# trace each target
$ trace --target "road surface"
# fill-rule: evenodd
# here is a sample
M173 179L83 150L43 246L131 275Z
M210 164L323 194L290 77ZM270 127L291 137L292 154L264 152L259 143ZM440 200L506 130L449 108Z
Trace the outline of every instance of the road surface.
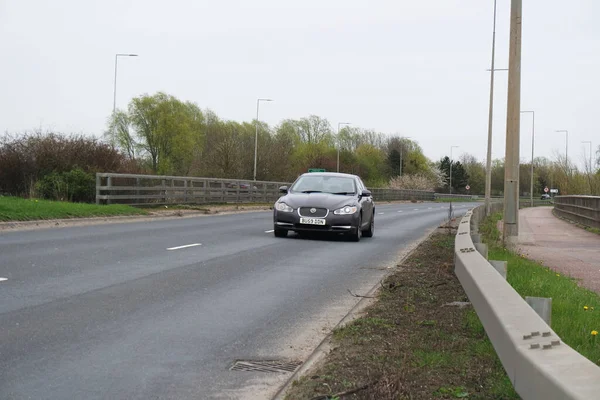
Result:
M359 299L348 295L347 288L358 294L367 292L408 247L448 217L448 204L434 203L378 205L374 238L355 243L342 240L301 239L291 233L288 239L273 238L271 212L263 212L154 221L0 233L0 282L0 399L88 399L145 399L268 398L291 374L235 371L229 369L237 359L303 360ZM457 217L472 205L454 204Z

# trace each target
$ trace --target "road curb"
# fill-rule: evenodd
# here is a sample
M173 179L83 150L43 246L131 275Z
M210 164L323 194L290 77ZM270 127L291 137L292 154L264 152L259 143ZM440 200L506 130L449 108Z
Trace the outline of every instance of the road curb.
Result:
M305 375L311 368L324 358L333 348L331 342L334 331L343 327L359 317L361 312L367 307L377 301L376 295L380 289L380 283L376 283L365 296L365 298L362 298L325 337L305 361L292 375L286 382L275 394L271 400L284 400L287 391L292 386L293 382ZM431 229L424 235L411 244L412 246L400 259L396 260L396 264L401 264L415 252L419 245L430 238L440 227L450 221L445 219L442 223ZM392 269L381 280L385 279L395 271Z

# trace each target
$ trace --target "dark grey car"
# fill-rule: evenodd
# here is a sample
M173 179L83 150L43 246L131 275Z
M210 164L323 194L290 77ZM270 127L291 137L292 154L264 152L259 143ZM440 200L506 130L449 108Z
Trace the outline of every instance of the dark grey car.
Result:
M365 186L361 179L356 175L336 173L305 173L299 177L290 188L284 186L279 189L283 194L275 204L273 217L274 221L274 234L278 237L285 237L289 231L302 232L323 232L342 233L348 235L353 241L359 241L362 236L372 237L374 233L374 224L375 206L371 193Z

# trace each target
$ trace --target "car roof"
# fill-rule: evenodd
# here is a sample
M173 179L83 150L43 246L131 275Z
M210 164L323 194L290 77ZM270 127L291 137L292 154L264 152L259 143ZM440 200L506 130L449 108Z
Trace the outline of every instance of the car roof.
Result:
M358 178L358 176L356 175L343 173L329 172L308 172L301 175L302 176L318 176L339 177L354 178Z

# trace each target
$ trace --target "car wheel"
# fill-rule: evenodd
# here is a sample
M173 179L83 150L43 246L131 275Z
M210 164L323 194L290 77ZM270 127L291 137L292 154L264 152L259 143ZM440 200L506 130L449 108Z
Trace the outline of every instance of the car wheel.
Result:
M284 229L280 229L276 228L274 230L274 236L279 238L283 238L287 237L288 233L288 231Z
M361 227L362 223L362 215L359 215L358 223L357 224L356 231L349 234L350 239L355 242L359 242L362 236L362 231Z
M373 237L374 233L375 226L374 225L374 214L373 212L371 219L370 224L368 229L362 232L362 235L365 237Z

